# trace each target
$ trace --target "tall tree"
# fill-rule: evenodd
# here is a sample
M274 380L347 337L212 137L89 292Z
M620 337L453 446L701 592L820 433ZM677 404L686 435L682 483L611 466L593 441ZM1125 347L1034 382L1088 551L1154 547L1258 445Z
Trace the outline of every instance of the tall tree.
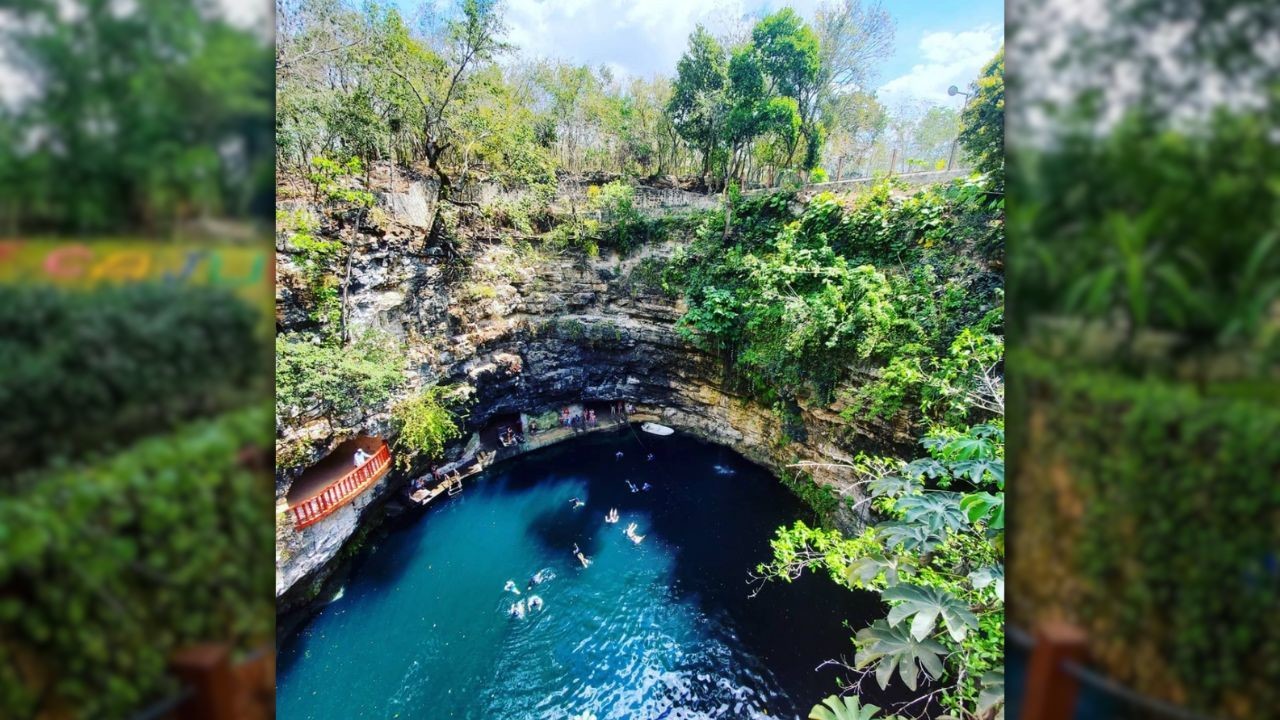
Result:
M706 182L716 150L720 147L726 112L726 91L728 84L728 65L724 49L700 24L690 36L688 48L677 64L677 73L667 111L679 135L696 148L702 157L701 178Z
M783 139L786 149L786 164L791 166L800 138L805 138L808 147L803 164L805 170L816 166L819 151L825 131L818 115L818 102L822 73L818 37L792 8L786 7L760 19L753 29L751 48L765 80L763 88L766 96L789 98L794 102L799 120L798 132L786 134Z
M1004 163L1004 52L1003 45L993 59L985 66L977 83L976 94L968 103L961 117L961 130L958 140L972 157L978 170L992 175L998 187L1003 187Z

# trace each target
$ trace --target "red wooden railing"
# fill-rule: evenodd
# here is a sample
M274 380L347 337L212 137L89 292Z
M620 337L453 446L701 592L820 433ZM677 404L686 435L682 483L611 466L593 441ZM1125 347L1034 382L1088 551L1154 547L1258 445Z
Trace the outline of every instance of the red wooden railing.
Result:
M290 508L297 529L301 529L320 521L364 491L383 475L390 465L391 459L387 444L381 443L373 455L363 464L329 485L326 489L317 495Z

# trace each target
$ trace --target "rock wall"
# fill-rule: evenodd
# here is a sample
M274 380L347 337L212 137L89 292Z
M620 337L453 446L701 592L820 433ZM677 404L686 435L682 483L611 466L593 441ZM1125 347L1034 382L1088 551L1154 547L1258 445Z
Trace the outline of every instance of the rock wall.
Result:
M353 333L372 325L404 340L410 368L407 393L437 383L467 383L476 391L467 421L468 430L477 430L498 414L541 411L584 400L627 400L637 405L640 419L652 419L730 447L778 474L795 474L794 462L843 463L861 451L904 452L914 440L907 427L842 419L839 406L801 406L803 440L790 440L777 413L732 390L722 363L682 338L674 326L683 309L681 301L663 292L656 278L682 239L645 247L632 258L559 256L505 240L474 242L466 251L469 267L464 271L437 248L424 247L423 234L400 227L396 233L355 235L347 321ZM328 519L297 533L283 511L279 514L277 596L294 605L306 598L381 498L394 496L412 474L394 470L377 488ZM284 441L306 441L317 458L346 438L362 433L391 438L388 408L369 408L361 417L280 429ZM278 322L285 331L305 325L306 311L296 304L298 276L289 254L281 253L278 264ZM847 470L830 466L811 469L814 480L852 493ZM845 510L836 522L854 529L860 520ZM290 480L282 476L277 490L282 498Z

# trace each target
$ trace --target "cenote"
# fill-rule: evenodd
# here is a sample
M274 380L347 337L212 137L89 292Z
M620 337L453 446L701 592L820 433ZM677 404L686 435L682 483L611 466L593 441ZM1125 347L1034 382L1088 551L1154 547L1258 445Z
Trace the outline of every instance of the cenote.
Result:
M828 659L852 656L851 633L885 612L876 595L848 592L823 577L806 576L793 583L770 583L754 598L747 576L769 553L769 540L777 527L811 515L771 474L729 450L678 433L667 438L625 431L592 434L496 466L467 484L464 494L445 499L358 555L342 592L283 643L278 680L278 714L292 720L342 718L566 718L589 711L601 719L804 717L817 701L837 690L838 670L819 666ZM541 596L544 608L518 620L508 614L513 601ZM576 542L593 562L583 569L571 552ZM644 540L637 546L623 532L633 521ZM543 568L552 578L530 589L528 579ZM607 525L604 515L616 506L621 522ZM626 481L653 488L633 493ZM521 595L503 590L514 579ZM587 501L583 508L572 507L574 497Z

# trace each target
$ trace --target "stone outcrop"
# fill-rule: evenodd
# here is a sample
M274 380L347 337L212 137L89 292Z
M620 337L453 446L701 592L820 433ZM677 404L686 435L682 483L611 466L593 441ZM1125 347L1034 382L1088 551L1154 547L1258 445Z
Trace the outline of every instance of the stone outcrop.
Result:
M848 470L829 465L848 462L861 450L903 451L914 441L907 428L843 418L839 406L799 406L804 431L787 433L778 413L733 390L720 359L700 350L679 334L675 323L683 311L682 301L663 292L656 278L682 239L646 246L632 258L557 255L511 242L474 243L465 251L470 267L461 273L459 263L425 246L422 237L407 243L392 235L356 235L346 319L351 332L375 326L405 342L410 377L404 394L438 383L465 383L475 389L466 425L473 432L499 414L543 411L581 400L626 400L638 406L638 419L651 419L725 445L780 474L795 475L794 462L828 463L810 470L813 480L850 491ZM294 602L316 585L348 539L358 531L363 514L401 487L411 475L397 469L364 497L332 517L297 533L280 513L276 595ZM391 437L388 408L368 408L362 417L281 429L285 441L306 440L316 458L355 433ZM290 255L279 257L278 321L286 328L307 313L297 306ZM859 520L847 511L836 519L841 526L856 528ZM287 490L288 478L280 478L280 495Z

